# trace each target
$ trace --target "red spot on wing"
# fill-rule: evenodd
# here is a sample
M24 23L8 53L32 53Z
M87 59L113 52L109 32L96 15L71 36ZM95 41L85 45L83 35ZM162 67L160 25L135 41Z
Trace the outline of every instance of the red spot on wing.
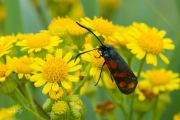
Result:
M118 77L122 78L126 76L126 73L124 72L120 72L122 73L114 73L113 75L114 77Z
M123 81L119 83L120 87L124 87L128 84L127 83Z
M135 86L135 84L134 83L130 83L126 86L129 88L134 88Z
M111 61L109 61L109 63L112 69L114 69L118 66L117 65L115 62Z
M108 60L105 60L106 64L108 67L109 68L110 68L110 64Z

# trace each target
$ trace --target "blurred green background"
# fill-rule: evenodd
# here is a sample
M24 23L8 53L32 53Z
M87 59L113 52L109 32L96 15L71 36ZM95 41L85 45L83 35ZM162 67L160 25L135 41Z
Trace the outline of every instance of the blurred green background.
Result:
M0 36L7 35L15 34L15 36L18 32L25 33L36 33L47 28L53 17L59 16L64 17L68 16L78 21L80 17L86 16L92 19L95 16L99 17L103 16L103 18L107 19L115 24L126 26L132 25L132 22L142 22L152 27L153 26L161 30L167 31L166 37L170 37L175 45L175 50L171 51L167 51L166 54L170 61L170 65L166 65L163 63L158 64L158 68L166 68L178 73L179 73L180 69L180 43L179 45L180 37L180 0L119 0L114 8L103 10L100 0L64 0L60 0L63 5L55 6L58 4L50 4L51 0L0 0L1 7L3 7L0 11L1 18L0 23ZM166 109L161 118L161 120L169 120L173 118L174 114L180 113L180 103L179 105L180 97L180 90L171 93L172 101ZM92 118L96 119L89 101L84 95L82 98L83 102L85 102L88 112L85 116L85 120L92 120ZM38 101L41 106L47 96L41 95L41 88L35 89L32 84L32 91L34 91L34 98ZM6 96L0 94L0 107L8 107L16 104ZM28 118L29 120L34 119L33 117L24 111L20 114L16 114L18 119L22 119ZM105 93L104 97L98 98L98 92L95 98L99 101L108 97ZM57 11L59 10L59 13L53 12L51 11ZM148 120L148 115L144 119ZM3 16L3 12L5 12L4 18ZM119 111L117 111L117 115L119 115ZM146 69L147 65L144 69Z

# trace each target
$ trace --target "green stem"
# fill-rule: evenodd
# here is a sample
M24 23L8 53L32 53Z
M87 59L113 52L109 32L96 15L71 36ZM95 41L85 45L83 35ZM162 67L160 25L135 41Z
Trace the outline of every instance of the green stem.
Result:
M84 78L74 91L73 94L79 94L81 88L89 77L89 75L85 76ZM88 70L89 69L91 65L89 64L88 64L85 70Z
M152 112L153 115L152 116L153 120L157 120L157 110L156 112L157 108L158 100L158 96L156 96L155 99L154 104L152 110L153 114Z
M27 100L26 99L18 89L15 89L14 93L9 96L19 104L23 107L21 108L23 108L34 116L39 120L46 120L40 116L39 115L38 113L34 112L35 111L31 109L29 105Z
M131 106L129 120L133 119L132 118L133 112L133 105L135 96L135 92L133 92L132 100L131 101L130 106ZM145 60L146 57L144 57L141 61L138 71L137 78L138 80L140 76L140 74L141 73Z
M127 120L128 115L126 110L123 104L120 103L122 102L119 102L109 89L107 87L104 82L104 80L102 80L103 87L105 88L106 92L110 95L111 99L117 103L120 107L124 115L125 119L126 120Z
M25 93L30 104L32 108L36 113L37 111L37 110L33 100L29 86L29 82L28 82L24 85L23 86L25 87L24 91L25 89Z

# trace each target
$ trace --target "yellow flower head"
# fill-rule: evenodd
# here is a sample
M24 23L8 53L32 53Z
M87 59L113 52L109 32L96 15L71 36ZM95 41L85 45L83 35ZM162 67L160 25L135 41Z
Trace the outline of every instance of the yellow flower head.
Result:
M169 38L162 38L165 36L166 32L162 30L160 31L156 28L155 27L151 28L145 24L143 23L135 23L135 21L131 27L131 31L129 33L129 38L128 36L129 43L127 44L127 48L130 49L133 54L136 54L136 57L141 60L142 58L146 57L146 63L148 64L152 64L155 66L157 66L157 59L156 55L159 55L162 60L167 64L169 64L169 61L163 53L165 49L171 50L174 49L174 45L172 44L172 40Z
M8 53L12 50L9 50L13 47L13 43L16 41L15 37L11 36L7 36L3 37L0 37L0 57L1 57L6 54L10 54Z
M12 66L14 72L18 74L18 78L20 79L24 77L22 76L25 76L27 80L28 79L30 78L30 73L34 71L30 68L30 66L33 62L33 58L29 58L26 56L24 56L19 58L15 57L12 59L12 64L13 68Z
M127 42L128 44L127 36L129 32L129 27L120 26L116 26L116 30L113 36L113 38L109 38L105 39L104 43L108 45L111 45L117 48L119 48L121 46L126 46Z
M66 102L62 101L57 101L57 102L53 104L52 109L53 112L58 115L64 115L68 112L69 108L68 104Z
M69 34L73 36L79 36L84 35L87 31L83 28L78 25L74 22L74 24L73 22L70 26L69 25L67 29Z
M67 35L67 30L68 26L69 26L75 22L71 19L67 17L65 18L56 17L58 18L54 18L51 23L48 27L48 32L52 35L61 36L62 37Z
M61 42L63 41L58 38L60 37L54 36L49 35L51 34L45 33L38 33L36 34L29 34L25 40L17 42L18 43L15 45L20 46L24 47L20 50L22 51L26 49L30 49L28 51L28 53L32 53L33 51L38 52L44 49L49 50L55 46L58 46L60 42Z
M82 18L81 20L81 24L93 30L94 33L98 36L102 36L104 38L111 37L113 35L116 28L112 23L112 22L107 21L109 20L104 20L101 16L101 18L94 17L94 19L92 20L88 18L84 18L86 19Z
M8 56L6 56L6 59L7 63L5 64L0 62L0 82L4 82L6 80L6 76L7 77L11 74L12 70L12 69L9 64L10 60L10 57Z
M149 70L146 72L142 72L141 75L144 79L145 82L146 80L146 83L150 85L152 90L154 94L158 94L159 92L170 91L176 90L180 88L180 84L179 86L180 80L179 75L178 73L174 73L170 70L168 70L168 71L162 68L163 69L157 69Z
M150 100L152 99L156 96L155 92L154 94L151 88L151 86L148 81L142 80L140 82L139 80L136 90L136 94L138 95L138 99L141 101L145 101L143 100L148 99Z
M64 93L63 89L60 87L59 88L59 89L55 91L52 89L49 91L49 95L51 99L56 100L57 100L63 97Z
M76 76L68 74L70 73L68 72L73 72L78 70L83 66L79 65L76 64L78 64L80 60L78 58L75 63L74 60L69 61L72 57L72 53L70 52L68 52L63 58L62 49L57 49L55 53L55 56L53 56L49 54L46 55L46 61L45 61L40 58L35 58L35 63L32 64L31 67L36 73L35 72L33 76L31 76L30 81L35 82L34 85L37 87L41 86L45 84L45 85L42 92L45 94L49 92L52 88L55 92L56 91L58 90L60 86L58 85L60 84L66 89L70 89L71 87L69 83L68 84L68 80L74 82L76 82L80 79Z

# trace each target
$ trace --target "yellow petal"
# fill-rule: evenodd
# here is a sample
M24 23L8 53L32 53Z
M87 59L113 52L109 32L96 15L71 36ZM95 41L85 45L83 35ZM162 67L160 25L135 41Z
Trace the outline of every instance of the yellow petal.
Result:
M41 79L39 80L34 83L35 87L39 87L43 85L47 82L45 79Z
M68 72L73 72L79 70L82 66L83 65L78 65L70 68L68 68Z
M48 60L52 58L53 56L51 54L47 54L46 56L46 60Z
M79 80L79 77L71 75L68 75L67 78L69 81L76 82Z
M70 83L68 83L64 80L62 81L61 82L62 86L66 89L70 89L72 87L68 84Z
M143 59L146 54L146 52L142 50L138 52L136 56L140 61L142 59L142 57Z
M5 81L5 77L1 77L0 80L0 82L4 82Z
M43 94L47 94L50 90L52 86L52 83L48 82L48 84L47 82L43 88L42 94L43 92Z
M42 79L42 74L36 74L30 77L30 81L33 82L37 81L38 79Z
M139 47L135 47L130 51L134 54L138 53L140 53L138 52L143 50Z
M63 57L63 61L64 59L68 64L69 61L72 57L72 53L70 52L69 52Z
M30 77L30 74L25 74L26 79L30 79L31 75Z
M35 58L35 60L39 65L43 66L45 62L45 61L40 58Z
M52 90L54 91L58 91L59 89L59 84L57 83L53 83L52 86Z
M165 36L166 32L167 31L162 30L160 31L159 31L157 35L162 38Z
M60 58L62 58L62 49L57 49L55 55L55 57Z
M21 79L23 78L23 73L18 73L18 78Z
M169 38L164 38L163 41L164 44L168 44L172 43L172 40Z
M32 53L34 50L32 47L28 52L28 54Z
M90 70L90 75L95 76L96 72L97 72L97 68L96 67L92 67Z
M153 62L153 54L149 53L147 53L146 58L146 63L148 64L152 64Z
M162 60L167 64L169 64L169 62L168 58L161 53L159 55Z
M166 49L171 50L175 48L176 47L172 44L164 44L163 48Z
M42 67L41 66L32 64L31 66L30 64L30 68L31 68L36 71L42 71Z
M157 59L156 55L153 55L153 65L156 66L157 66Z
M72 60L68 63L68 66L69 68L74 66L79 63L80 59L78 57L76 61Z

